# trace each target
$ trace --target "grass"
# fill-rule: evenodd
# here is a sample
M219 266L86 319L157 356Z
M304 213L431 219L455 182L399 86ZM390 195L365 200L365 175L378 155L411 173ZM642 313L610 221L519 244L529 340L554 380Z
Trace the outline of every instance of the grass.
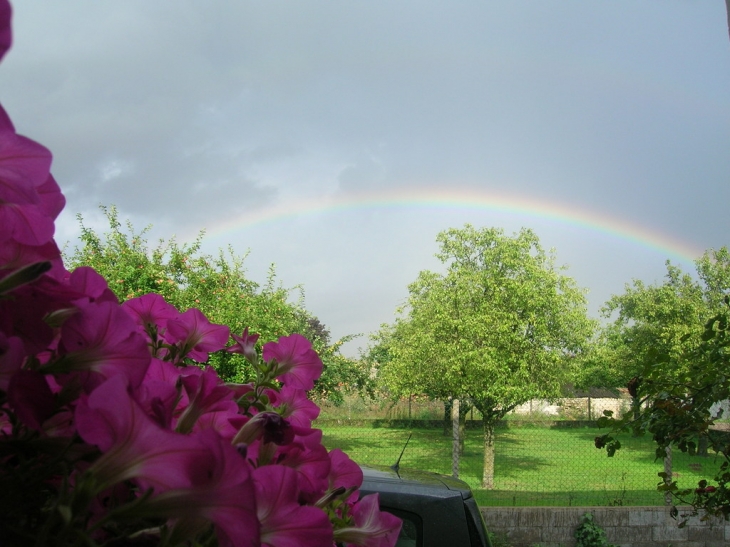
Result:
M622 439L623 448L612 458L594 447L593 440L601 431L593 428L505 427L496 431L495 490L487 491L480 488L483 452L480 430L468 430L459 476L471 486L480 505L487 506L540 505L555 506L658 505L663 504L663 498L656 490L659 472L663 470L663 461L654 461L654 446L648 437ZM342 448L356 461L369 464L393 465L410 435L414 433L401 461L401 466L451 474L451 442L449 437L443 437L441 429L352 427L324 425L324 445L329 449ZM701 478L711 478L721 462L714 457L692 457L675 450L673 457L673 471L680 487L694 487Z

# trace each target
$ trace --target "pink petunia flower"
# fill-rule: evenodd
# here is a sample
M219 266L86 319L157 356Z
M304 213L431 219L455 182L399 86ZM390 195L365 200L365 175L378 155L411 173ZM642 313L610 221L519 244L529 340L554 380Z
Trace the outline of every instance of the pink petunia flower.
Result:
M301 389L308 390L313 388L314 381L321 376L323 366L322 362L309 341L304 336L295 333L287 337L282 337L276 342L269 342L263 346L263 358L267 363L274 359L277 364L277 378L287 385Z
M135 398L148 416L165 429L173 429L173 419L176 409L187 404L187 398L175 382L163 378L159 371L163 368L160 364L165 364L174 368L174 365L153 358L143 381L135 392ZM185 396L185 403L180 401Z
M400 519L389 513L380 511L378 493L363 497L353 508L352 516L355 526L338 529L334 533L335 540L350 545L357 545L363 547L393 547L397 540L402 524Z
M53 175L50 173L45 182L41 185L37 187L37 192L40 198L39 205L46 214L51 218L56 219L65 206L66 201Z
M175 387L179 382L180 376L194 374L195 372L202 373L203 371L197 367L193 366L189 367L183 367L177 366L168 361L153 357L147 370L144 379L145 383L149 381L159 381ZM187 396L183 390L180 395L184 400L184 404L187 405Z
M8 0L0 0L0 60L10 47L12 42L11 21L11 7Z
M212 431L205 431L195 437L201 445L206 447L206 451L191 455L186 463L187 483L185 487L170 489L152 497L141 509L143 513L161 516L174 516L177 522L173 528L173 535L176 527L186 531L188 522L204 519L214 523L220 547L252 547L260 545L260 524L257 517L255 488L251 473L252 469L236 450Z
M17 337L7 337L4 333L0 331L0 390L7 391L11 377L19 370L26 356L24 349L23 341Z
M125 301L122 306L138 324L146 329L148 325L153 325L158 327L158 329L165 329L168 321L177 317L180 315L177 309L171 304L167 302L160 294L150 293Z
M183 384L183 379L187 377L196 377L202 375L205 371L196 366L178 366L168 361L153 357L147 370L142 384L136 394L136 399L147 409L149 405L148 401L150 397L160 397L158 405L164 401L164 409L160 408L154 412L155 420L160 417L159 411L164 411L164 416L168 417L165 426L175 428L177 420L190 403L188 393Z
M73 302L85 296L51 275L58 274L53 269L31 283L23 285L12 291L12 298L0 298L0 331L4 332L9 336L16 336L22 339L27 353L36 354L47 349L54 339L56 333L47 320L48 316L59 310L73 308Z
M249 334L247 326L240 337L232 333L231 336L233 338L235 343L227 348L225 349L230 353L242 354L249 362L254 363L257 361L258 357L255 346L260 334Z
M200 416L196 422L194 427L193 432L201 432L206 430L210 430L215 432L230 445L246 418L238 413L238 406L234 401L229 401L227 407L221 410L212 412L208 412Z
M243 425L234 438L232 442L234 445L243 444L249 445L260 439L263 444L270 443L278 445L287 445L293 441L295 436L295 431L291 424L275 412L265 411L256 414Z
M29 427L36 430L41 430L41 424L52 416L56 406L53 394L44 375L37 371L31 370L20 370L11 377L8 389L8 400L19 419Z
M71 372L80 379L86 390L90 391L105 379L118 374L124 376L132 387L138 386L144 377L151 359L146 340L131 319L118 304L111 302L79 303L78 312L68 319L61 328L59 351L63 357L60 361L52 365L56 372Z
M109 288L106 279L92 268L83 266L75 269L69 276L69 285L85 295L92 301L99 302L111 302L118 305L118 300L115 294Z
M104 382L89 395L80 398L75 411L75 418L78 432L83 440L99 448L103 454L88 470L96 477L100 491L124 480L135 479L143 489L154 488L157 492L177 488L190 487L189 466L192 462L208 457L208 451L197 437L178 434L162 427L148 416L130 394L125 379L119 374Z
M331 463L330 473L328 477L329 487L332 490L341 487L348 489L353 488L360 488L363 481L363 473L361 468L354 462L341 449L333 449L328 453Z
M270 465L255 469L253 475L255 485L257 514L261 525L261 545L272 547L317 547L333 545L333 536L332 527L326 514L319 508L298 504L296 472L291 469L276 465Z
M11 121L4 109L0 105L0 202L10 203L20 205L37 205L41 201L38 191L48 180L52 158L50 150L32 140L17 134ZM52 219L51 219L51 236L53 232Z
M60 250L54 241L49 241L42 245L25 245L13 240L6 240L0 247L0 268L9 271L32 264L45 261L51 261L58 265L62 265Z
M0 105L0 243L14 242L21 245L34 246L44 246L53 240L54 228L54 217L50 215L59 209L59 201L63 199L54 180L50 177L51 153L43 146L31 140L16 134L12 122ZM0 10L0 25L5 14Z
M168 322L168 333L180 348L180 355L201 362L207 361L209 353L224 349L230 337L230 329L226 326L211 323L199 309L191 308Z
M43 246L52 240L54 231L54 221L35 205L24 205L0 201L0 241L4 243L10 241L14 241L22 245L35 246Z
M295 427L291 426L295 433L294 438L290 443L276 447L275 453L271 457L271 461L291 468L297 471L297 481L300 494L300 501L306 503L314 503L322 497L328 489L328 478L331 467L331 462L326 449L322 444L322 430ZM256 443L249 448L252 455L256 456L256 450L265 452L266 446L261 446Z
M298 426L309 428L314 420L318 417L320 410L318 406L308 398L304 390L285 385L281 390L275 404L278 412L291 423Z
M233 392L223 384L217 373L211 367L207 367L203 373L198 375L181 376L181 382L188 396L189 403L178 420L176 430L183 433L191 432L199 417L206 413L233 409L237 412L237 406L233 400Z

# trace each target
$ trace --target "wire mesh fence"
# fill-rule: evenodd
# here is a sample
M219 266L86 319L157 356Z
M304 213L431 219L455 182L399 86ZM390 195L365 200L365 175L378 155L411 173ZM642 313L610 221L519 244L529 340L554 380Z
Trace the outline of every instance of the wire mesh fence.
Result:
M665 498L656 488L660 480L658 473L664 470L664 461L656 458L654 445L649 437L622 437L622 448L611 458L594 446L594 438L602 432L589 421L556 421L524 422L512 420L503 423L495 430L494 489L482 489L484 448L481 421L467 421L465 440L459 463L459 477L470 484L481 506L507 506L553 505L558 506L662 505ZM328 449L341 448L360 464L393 465L402 452L401 467L415 468L447 474L452 473L452 447L450 422L446 429L442 420L358 420L352 417L348 420L320 419L314 425L323 430L324 442ZM721 463L720 459L711 454L707 457L691 456L675 451L672 460L674 477L680 487L693 488L701 478L711 478Z

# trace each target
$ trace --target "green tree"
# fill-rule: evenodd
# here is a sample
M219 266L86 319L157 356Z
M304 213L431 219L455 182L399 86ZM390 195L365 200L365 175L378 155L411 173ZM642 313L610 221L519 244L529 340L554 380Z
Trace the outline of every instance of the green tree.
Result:
M612 326L615 334L614 343L615 351L619 352L626 368L632 371L643 371L647 366L655 361L658 354L671 354L688 349L685 345L699 342L703 321L709 314L702 288L697 280L677 267L667 261L667 271L664 282L659 285L647 285L636 279L632 285L627 285L623 294L614 296L607 302L602 311L606 317L617 316Z
M580 387L629 387L633 412L637 413L639 409L638 385L644 380L646 367L655 362L658 355L687 351L692 344L697 345L702 329L702 320L710 315L702 288L697 280L667 261L667 272L663 283L656 285L647 285L638 279L627 285L623 294L612 296L601 310L604 317L609 320L591 346L579 368L576 384ZM681 374L680 368L674 368L674 374Z
M627 287L627 294L613 299L625 318L617 320L627 334L625 340L641 367L639 381L632 386L638 399L635 413L621 418L607 417L600 424L614 428L610 433L596 438L596 447L607 449L609 456L621 447L618 434L625 431L648 432L656 443L657 458L662 458L672 446L694 455L706 442L726 460L716 478L717 487L703 480L698 487L680 490L671 476L666 475L660 489L678 496L680 503L689 503L712 514L730 516L730 470L727 459L730 452L727 438L714 431L712 427L719 416L715 404L730 397L730 377L728 373L730 340L728 307L730 287L730 252L724 247L719 250L709 250L696 262L697 278L692 278L668 264L668 274L663 285L646 287L635 282L633 287Z
M574 357L582 351L592 331L593 322L587 318L585 294L555 265L553 254L543 250L536 235L526 228L510 238L498 229L478 229L467 225L461 229L446 230L438 235L440 250L437 256L446 267L446 274L423 271L409 288L409 299L393 326L389 339L390 360L379 371L381 381L395 392L420 392L442 400L450 396L468 400L483 416L484 452L483 488L493 488L495 423L517 406L533 398L556 398L571 369Z
M101 207L109 224L109 230L101 235L85 225L81 216L77 215L81 227L80 244L66 259L67 267L92 266L107 279L110 287L122 301L151 292L158 293L182 311L194 307L200 309L211 321L229 326L234 333L240 333L246 328L260 334L259 345L293 333L299 333L309 338L322 359L324 370L313 395L341 402L343 389L362 384L364 374L355 362L341 355L339 349L351 336L331 343L329 332L323 324L303 307L303 290L298 286L298 298L293 303L293 290L285 288L277 281L274 266L270 268L266 282L263 287L247 278L243 257L236 256L230 247L226 251L220 250L216 257L200 253L203 233L190 244L178 244L174 239L159 241L157 246L150 249L146 239L150 226L137 233L128 221L124 230L116 207ZM250 380L246 375L251 372L242 356L221 351L211 355L209 362L226 381L244 382Z
M709 251L696 261L696 276L690 275L668 261L666 265L667 272L661 284L647 285L638 280L626 286L623 294L611 297L602 310L605 317L615 319L604 329L603 365L611 365L611 371L607 376L625 385L634 378L630 391L634 397L634 410L638 411L638 396L647 389L640 388L640 384L654 381L667 382L681 382L687 380L690 361L688 357L701 345L705 320L719 311L725 293L730 287L730 255L725 247L717 251Z
M601 388L611 389L618 393L618 388L623 388L639 372L628 365L631 360L626 354L627 349L620 337L620 333L614 324L610 323L599 329L585 351L576 362L574 385L578 389Z
M716 403L730 398L730 297L726 297L724 307L705 322L700 343L696 346L688 346L686 351L660 355L646 372L650 379L640 385L640 412L619 419L609 415L599 420L599 426L612 428L611 432L595 438L596 448L606 448L609 457L622 447L618 438L621 433L628 431L649 433L656 444L656 458L662 460L672 447L695 455L703 438L723 461L714 479L716 486L704 478L696 485L683 484L681 490L675 477L664 471L658 489L672 495L679 504L692 507L679 526L685 525L688 516L704 512L703 518L714 516L730 517L730 445L727 434L714 429L715 421L723 415L716 410ZM678 380L673 373L663 377L659 371L663 368L668 370L683 369L687 372ZM673 506L671 515L678 516L678 510Z

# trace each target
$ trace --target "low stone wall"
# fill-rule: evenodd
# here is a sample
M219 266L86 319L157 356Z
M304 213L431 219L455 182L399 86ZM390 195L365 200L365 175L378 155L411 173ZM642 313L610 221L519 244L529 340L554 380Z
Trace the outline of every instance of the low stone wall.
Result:
M573 535L582 515L588 512L593 514L595 523L605 530L609 542L620 547L722 547L730 545L730 523L720 520L702 524L697 518L691 519L685 528L678 528L678 521L669 517L669 507L481 507L488 530L498 538L509 542L512 547L572 547L576 543Z

